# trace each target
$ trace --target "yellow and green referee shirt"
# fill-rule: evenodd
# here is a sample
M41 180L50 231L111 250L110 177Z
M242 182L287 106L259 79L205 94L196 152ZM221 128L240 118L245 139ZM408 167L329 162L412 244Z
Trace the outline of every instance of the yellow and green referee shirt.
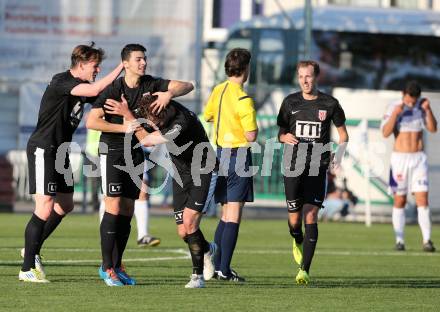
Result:
M256 113L252 98L247 95L240 84L228 80L215 87L208 101L204 111L204 117L206 121L213 121L214 141L218 146L222 147L231 148L247 146L248 142L244 133L257 130Z

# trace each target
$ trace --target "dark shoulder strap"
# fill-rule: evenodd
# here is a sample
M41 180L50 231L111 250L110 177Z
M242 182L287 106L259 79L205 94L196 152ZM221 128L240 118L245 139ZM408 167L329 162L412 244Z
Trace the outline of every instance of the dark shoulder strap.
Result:
M220 121L221 111L223 96L229 83L226 83L224 89L222 91L220 98L219 108L218 115L217 125L216 132L216 144L218 147L218 137Z

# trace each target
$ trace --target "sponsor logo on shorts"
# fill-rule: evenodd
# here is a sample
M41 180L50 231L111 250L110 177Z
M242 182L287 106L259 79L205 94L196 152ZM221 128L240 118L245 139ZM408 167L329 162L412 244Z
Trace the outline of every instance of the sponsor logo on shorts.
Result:
M179 224L183 223L183 210L175 212L174 211L174 215L176 223Z
M200 203L196 201L195 204L196 206L200 206L204 205L204 203Z
M287 201L288 211L291 212L295 212L301 208L299 202L299 200L287 200L286 203Z
M53 182L49 182L48 185L48 193L56 193L57 191L57 184Z
M109 186L109 194L116 195L121 194L122 192L122 183L110 183Z

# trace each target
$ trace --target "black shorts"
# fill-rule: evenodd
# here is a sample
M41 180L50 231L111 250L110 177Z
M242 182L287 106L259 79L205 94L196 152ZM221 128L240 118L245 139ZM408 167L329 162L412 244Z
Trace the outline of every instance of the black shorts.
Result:
M100 153L100 161L101 177L102 191L105 196L112 197L122 197L129 198L134 200L138 199L142 183L142 179L144 168L144 155L141 149L139 148L131 151L131 160L126 161L124 157L130 157L130 154L126 156L123 150L110 150L106 153Z
M308 167L307 166L301 175L294 177L288 177L284 176L284 181L286 200L288 212L292 213L301 211L303 204L309 204L317 206L321 208L326 195L327 181L327 167L321 167L317 176L310 176Z
M206 202L210 200L208 197L211 183L212 173L200 174L200 184L196 185L191 174L191 169L190 165L180 164L173 162L181 181L182 185L179 185L178 181L176 181L177 176L173 178L173 201L174 213L176 224L183 224L183 209L188 208L200 212L204 210Z
M41 148L34 146L27 146L27 153L29 176L29 194L35 194L55 196L57 192L64 193L73 193L74 187L73 175L68 152L59 155L57 160L57 150L54 148Z

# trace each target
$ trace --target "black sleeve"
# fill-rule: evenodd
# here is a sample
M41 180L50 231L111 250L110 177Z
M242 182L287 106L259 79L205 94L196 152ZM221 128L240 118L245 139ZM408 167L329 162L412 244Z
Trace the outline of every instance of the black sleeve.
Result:
M80 80L78 79L72 78L70 79L66 79L58 80L56 86L57 93L61 95L70 95L73 88L82 83L87 83Z
M166 137L169 136L173 138L177 137L179 135L188 129L188 121L186 117L183 113L180 112L176 114L174 119L173 120L170 124L170 125L160 130L162 134Z
M277 117L277 123L278 127L286 129L290 128L289 127L289 112L290 112L289 108L289 104L287 98L285 98L282 103Z
M278 140L279 140L281 135L289 132L289 104L287 98L285 98L282 103L281 106L279 113L277 117L277 124L279 128L278 136Z
M182 129L182 125L174 122L166 128L160 130L163 136L170 141L172 141L176 138L181 135L184 130Z
M335 107L333 111L332 120L334 124L336 127L340 127L344 125L346 120L344 111L338 101L335 106Z
M168 91L168 88L170 80L163 79L158 77L153 77L149 75L143 77L148 81L148 88L149 92L153 93L156 92L163 92Z
M93 96L95 97L86 97L85 103L89 103L91 104L95 102L97 100L98 96Z
M110 99L108 98L119 100L116 95L114 81L113 83L107 86L96 98L92 103L91 101L92 107L93 108L103 108L105 103L106 99Z
M289 105L287 99L286 97L282 102L280 110L277 117L277 125L281 128L289 128L289 111L288 107Z

